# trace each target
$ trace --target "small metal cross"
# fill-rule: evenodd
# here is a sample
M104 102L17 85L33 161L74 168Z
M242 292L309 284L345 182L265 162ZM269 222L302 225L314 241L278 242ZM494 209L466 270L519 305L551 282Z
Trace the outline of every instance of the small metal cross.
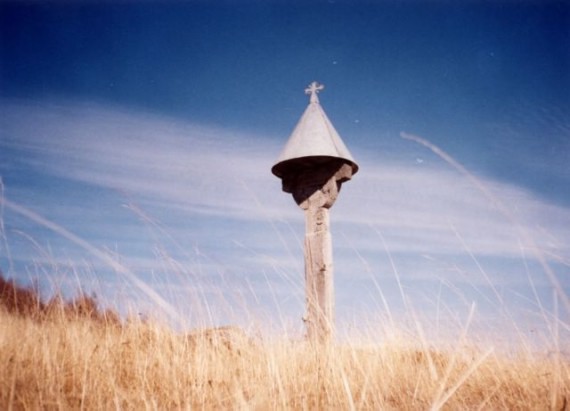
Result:
M317 95L320 91L324 89L324 85L317 83L319 82L313 81L305 90L305 94L310 95L310 103L318 103L319 101Z

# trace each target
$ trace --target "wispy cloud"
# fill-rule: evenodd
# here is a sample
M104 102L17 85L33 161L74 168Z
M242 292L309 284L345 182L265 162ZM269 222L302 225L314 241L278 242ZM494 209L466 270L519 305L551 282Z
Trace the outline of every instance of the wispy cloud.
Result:
M114 107L66 101L47 102L2 101L0 124L0 169L9 199L42 213L96 246L119 253L141 272L167 271L174 260L185 266L185 276L195 272L227 277L233 285L269 275L293 278L301 269L303 216L288 194L281 193L279 181L268 171L288 136L271 139L251 133ZM502 204L493 203L472 181L426 150L426 161L402 161L398 153L375 154L350 147L360 166L360 172L346 185L331 212L338 279L349 283L374 277L383 281L393 275L387 252L394 257L404 279L444 281L470 281L487 285L487 275L495 288L513 283L514 276L527 284L525 270L535 267L535 255L530 248L536 246L562 279L564 287L570 288L567 257L570 253L570 209L547 202L521 187L479 177L478 181ZM37 237L44 234L27 224L17 230L32 230ZM521 226L534 239L531 245L520 233ZM17 220L5 215L9 227L15 227ZM26 259L24 247L13 258ZM52 248L62 242L50 238Z

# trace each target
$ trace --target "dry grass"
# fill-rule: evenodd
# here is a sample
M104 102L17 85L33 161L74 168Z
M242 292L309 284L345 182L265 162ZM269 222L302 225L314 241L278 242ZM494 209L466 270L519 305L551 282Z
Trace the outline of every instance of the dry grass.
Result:
M570 364L559 356L544 358L529 355L505 358L493 353L460 346L448 352L411 348L396 338L365 346L344 344L323 349L307 343L281 338L271 340L249 337L237 328L214 329L182 335L156 323L132 320L122 323L108 313L100 313L91 300L90 309L79 309L77 304L57 302L42 305L31 290L23 290L5 283L0 293L0 364L0 409L255 409L386 409L410 410L427 409L506 409L561 410L569 407L566 402L570 397Z

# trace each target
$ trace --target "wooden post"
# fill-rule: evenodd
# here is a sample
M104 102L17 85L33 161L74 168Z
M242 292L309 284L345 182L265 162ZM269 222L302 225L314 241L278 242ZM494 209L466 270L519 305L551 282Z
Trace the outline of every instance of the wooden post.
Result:
M306 314L303 318L307 328L307 338L312 341L326 342L334 336L334 294L332 244L329 228L329 209L322 207L312 207L305 210L306 225L305 244L305 277L306 299Z
M300 175L296 176L293 192L293 196L299 206L304 210L306 223L305 244L305 273L306 313L303 318L307 328L307 338L312 341L326 343L334 337L334 291L332 245L330 230L329 209L337 199L342 183L352 176L352 168L346 164L332 162L327 166L306 170Z
M277 162L272 168L273 174L282 179L282 190L292 194L297 204L304 210L306 223L305 248L306 313L303 318L307 328L307 338L313 342L326 343L334 337L334 297L333 274L332 243L329 228L329 208L334 204L343 183L351 179L358 170L358 166L354 161L347 148L322 109L317 95L324 87L313 81L305 91L310 97L310 103L294 130Z

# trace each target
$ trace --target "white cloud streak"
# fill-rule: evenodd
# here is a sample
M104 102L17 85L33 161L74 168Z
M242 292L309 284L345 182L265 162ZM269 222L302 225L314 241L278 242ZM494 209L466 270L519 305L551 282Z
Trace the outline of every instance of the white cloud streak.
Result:
M241 220L298 219L300 213L286 194L280 193L278 180L270 174L269 169L279 149L279 143L239 132L187 123L183 121L94 105L65 103L46 105L21 104L4 102L2 110L5 115L1 123L2 147L25 150L24 164L44 174L114 190L166 209L172 208L199 218L223 217ZM477 255L519 256L520 248L515 227L505 217L505 210L540 239L539 244L555 254L568 255L570 214L567 209L543 201L523 189L492 181L481 181L486 191L501 200L501 205L495 203L471 181L444 164L393 164L387 156L376 159L367 156L361 165L361 172L344 188L337 206L333 210L335 223L374 226L395 234L392 247L395 252L457 253L457 233L463 236ZM545 232L550 238L543 240Z
M106 106L65 101L53 102L0 101L2 116L0 122L0 173L5 175L6 194L14 203L36 198L35 211L52 209L59 224L80 231L85 238L104 247L116 247L156 270L156 244L166 240L188 253L185 258L197 272L206 255L211 266L227 266L240 272L282 271L288 273L301 269L300 254L303 222L301 213L289 196L280 191L280 183L269 171L287 137L269 139L250 133L197 124L178 119ZM523 257L534 260L531 248L540 248L541 255L565 276L563 287L569 287L567 257L570 253L570 210L542 199L521 187L481 178L477 179L492 196L482 194L481 187L434 155L429 161L408 163L392 160L403 156L362 152L356 146L350 149L360 163L360 171L342 190L339 200L331 210L338 269L345 270L354 267L359 253L369 267L368 275L382 276L390 271L386 251L394 255L396 263L406 267L406 261L424 261L426 266L402 271L411 278L453 278L448 267L476 258L491 272L512 273L524 265ZM63 197L50 191L50 184L67 184L96 189L94 194L70 191ZM18 168L23 175L15 187L10 186L10 178ZM28 179L40 175L42 189L32 195L38 186ZM534 239L531 245L517 227L522 227ZM355 273L344 273L345 279L360 277ZM385 238L387 251L379 239L379 233ZM506 265L505 260L514 262L515 269ZM7 158L8 153L17 153L17 158ZM493 279L500 286L502 276ZM490 198L500 199L501 207ZM434 266L433 261L445 262ZM500 265L491 262L501 259Z

